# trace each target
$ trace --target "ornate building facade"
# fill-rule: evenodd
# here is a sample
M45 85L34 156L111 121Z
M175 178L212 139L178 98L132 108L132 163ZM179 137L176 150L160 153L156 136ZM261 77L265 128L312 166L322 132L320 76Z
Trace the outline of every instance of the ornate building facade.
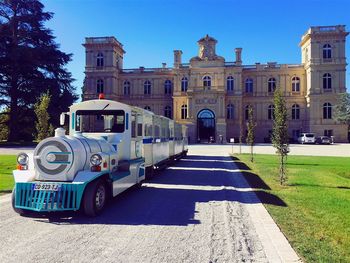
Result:
M218 143L222 138L224 142L246 133L247 110L249 105L253 107L256 124L256 142L268 141L272 130L273 120L273 93L276 88L281 88L285 97L289 114L288 125L290 137L296 139L301 132L313 132L319 135L333 135L338 142L348 141L348 126L337 123L334 119L334 107L339 93L345 92L346 67L345 42L348 33L343 25L310 27L302 37L300 44L302 57L301 64L293 65L270 62L266 64L244 65L242 61L242 48L235 48L235 62L226 62L224 58L216 54L217 40L207 35L198 41L199 49L198 56L193 57L188 63L182 63L182 50L174 50L174 64L172 68L167 67L165 63L159 68L151 68L123 69L123 59L125 52L121 43L113 37L88 37L83 45L86 50L86 61L83 100L97 98L100 93L104 93L106 98L141 107L173 119L188 126L190 143L207 142L211 136Z

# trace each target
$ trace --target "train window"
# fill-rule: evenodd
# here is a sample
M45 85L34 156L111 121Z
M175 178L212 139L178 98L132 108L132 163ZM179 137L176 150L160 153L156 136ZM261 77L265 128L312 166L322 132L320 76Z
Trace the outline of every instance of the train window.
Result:
M136 120L135 115L132 115L131 120L131 137L134 138L136 137Z
M123 133L125 128L125 112L122 110L78 110L76 113L76 131L96 133L98 132L111 133Z
M160 127L157 125L155 125L155 130L154 134L155 132L154 136L158 138L160 137Z
M137 128L137 136L142 136L142 123L138 123Z

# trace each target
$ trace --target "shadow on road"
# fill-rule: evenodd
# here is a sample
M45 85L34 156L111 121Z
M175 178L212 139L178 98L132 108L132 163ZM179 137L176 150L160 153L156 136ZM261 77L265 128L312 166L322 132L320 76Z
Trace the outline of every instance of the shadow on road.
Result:
M145 183L140 189L132 188L120 195L112 199L102 215L95 218L89 218L77 213L55 213L51 215L37 218L36 220L49 223L58 224L105 224L128 225L177 225L183 226L191 224L200 224L200 221L196 217L197 210L200 203L221 202L227 201L247 204L262 203L257 196L261 197L262 202L279 206L287 206L284 202L276 196L262 191L258 189L254 191L249 190L249 186L233 164L232 159L228 157L188 156L185 160L181 160L167 170L159 172L155 177ZM249 176L253 177L253 173Z

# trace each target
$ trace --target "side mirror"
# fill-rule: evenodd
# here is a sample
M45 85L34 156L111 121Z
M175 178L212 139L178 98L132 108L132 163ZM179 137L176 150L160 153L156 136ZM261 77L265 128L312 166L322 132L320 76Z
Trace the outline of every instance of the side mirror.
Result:
M61 113L60 116L60 124L62 127L65 123L65 121L67 113L65 112L63 113Z

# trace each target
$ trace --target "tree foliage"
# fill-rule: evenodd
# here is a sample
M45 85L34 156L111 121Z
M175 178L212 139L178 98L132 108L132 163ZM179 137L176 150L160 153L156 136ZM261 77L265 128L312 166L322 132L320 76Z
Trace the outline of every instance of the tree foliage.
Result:
M350 125L350 94L348 93L340 93L338 99L337 103L335 106L335 119L341 123Z
M254 160L253 154L253 150L255 139L255 130L256 124L254 120L254 115L253 108L250 104L248 107L248 112L247 131L247 136L246 141L249 146L250 144L250 148L251 162L255 161Z
M58 44L54 42L54 37L51 30L45 27L44 23L52 18L52 13L43 11L44 6L37 0L2 0L0 3L0 66L0 107L9 108L8 117L8 141L17 141L25 136L30 137L34 130L28 131L28 127L34 127L35 116L34 111L34 104L42 94L49 90L51 95L51 103L47 110L52 114L51 123L55 125L59 123L59 115L61 111L67 111L67 109L76 98L72 84L73 80L70 73L66 70L65 66L71 59L71 55L60 51Z
M49 123L50 119L49 113L48 112L48 108L50 103L51 97L48 93L44 93L40 98L34 106L34 110L37 118L36 127L36 140L40 141L52 135L53 135L53 129L54 131L53 125Z
M285 163L289 149L288 147L289 143L288 133L287 118L287 111L285 99L284 100L282 92L278 87L274 93L274 115L273 113L274 119L273 126L272 141L273 145L277 150L277 152L280 156L280 167L279 172L280 182L281 186L287 179L286 174L286 165Z

